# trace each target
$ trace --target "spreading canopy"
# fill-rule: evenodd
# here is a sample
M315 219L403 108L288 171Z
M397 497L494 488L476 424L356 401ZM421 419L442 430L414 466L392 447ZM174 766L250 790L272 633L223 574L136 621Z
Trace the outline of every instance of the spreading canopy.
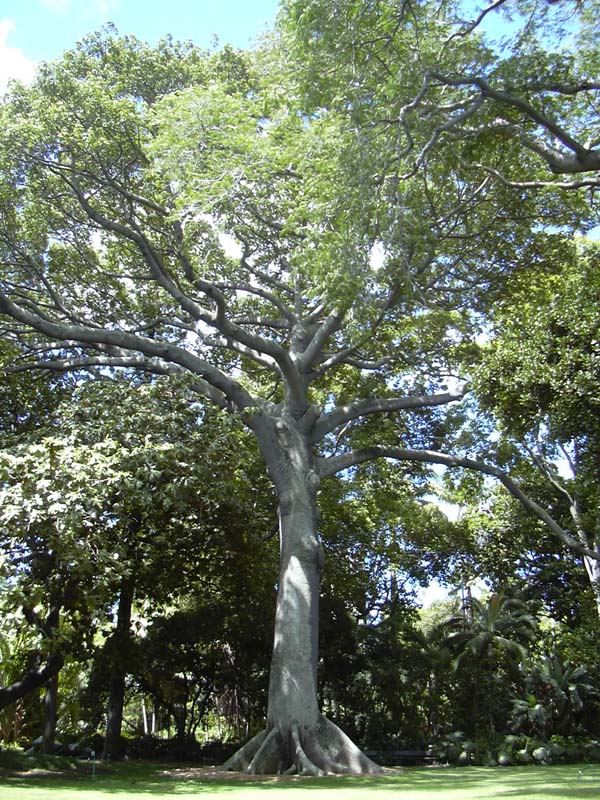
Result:
M107 372L113 368L141 370L163 376L186 375L188 395L239 415L256 437L278 497L281 557L267 729L231 762L250 770L369 771L375 768L318 710L316 691L317 603L323 554L318 535L316 496L321 479L375 458L474 469L497 478L571 547L597 558L530 499L502 470L469 452L442 450L454 422L447 410L465 395L464 377L488 311L510 275L527 268L529 258L546 242L545 225L558 225L564 234L591 225L590 207L579 192L517 190L496 168L501 164L520 180L541 156L525 130L533 118L521 101L515 136L510 123L495 124L499 107L515 109L483 86L507 67L472 29L456 24L452 6L315 1L285 3L280 32L269 48L252 58L231 53L209 55L165 41L154 51L129 36L121 40L106 32L89 38L55 64L43 68L30 89L15 86L0 111L0 309L3 331L18 353L11 368ZM534 137L557 131L538 118ZM529 62L517 47L515 57L526 73Z

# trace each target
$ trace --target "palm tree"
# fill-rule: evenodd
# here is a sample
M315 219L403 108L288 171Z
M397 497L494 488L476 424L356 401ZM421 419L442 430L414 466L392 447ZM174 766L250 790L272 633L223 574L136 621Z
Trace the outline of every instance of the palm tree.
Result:
M487 684L488 713L490 736L494 733L493 695L494 671L500 664L500 655L504 656L504 664L509 670L522 662L527 654L526 644L532 641L537 629L537 623L522 600L507 596L503 590L482 600L472 598L467 611L453 617L446 621L445 628L451 632L445 637L445 643L454 654L454 670L461 671L469 664L478 663L487 669ZM477 681L473 687L473 703L477 709L481 687Z
M472 597L469 606L468 613L455 616L445 623L448 628L457 628L447 637L446 642L457 654L455 660L455 668L459 669L468 658L479 660L486 656L492 658L496 650L504 651L511 659L518 663L524 659L527 652L523 642L529 643L533 638L537 629L537 621L530 613L525 603L517 598L508 597L503 590L482 601Z
M548 655L533 669L531 678L535 695L547 710L555 732L564 735L572 735L575 730L577 714L583 709L583 697L596 694L585 665L576 666L567 660L563 661L558 655Z

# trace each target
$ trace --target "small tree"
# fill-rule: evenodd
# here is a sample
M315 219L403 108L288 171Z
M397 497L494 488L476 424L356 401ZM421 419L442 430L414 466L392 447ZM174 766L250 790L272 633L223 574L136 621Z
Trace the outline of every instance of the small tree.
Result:
M526 682L527 695L525 699L516 699L513 704L513 711L510 723L513 730L549 737L554 734L571 737L576 731L577 720L584 706L584 699L594 697L598 693L591 684L586 666L582 665L576 666L556 655L545 655L538 664L533 665Z
M490 596L487 600L471 599L469 608L466 612L447 621L444 626L453 629L446 639L447 644L455 654L454 667L456 671L467 671L471 676L468 686L471 694L473 723L477 724L482 711L482 676L485 689L489 734L492 738L496 729L494 701L512 690L506 681L502 686L497 679L503 663L509 676L512 668L525 660L527 652L524 644L532 642L537 630L537 622L522 601L506 596L503 591ZM472 670L474 663L482 668L483 676L479 670Z

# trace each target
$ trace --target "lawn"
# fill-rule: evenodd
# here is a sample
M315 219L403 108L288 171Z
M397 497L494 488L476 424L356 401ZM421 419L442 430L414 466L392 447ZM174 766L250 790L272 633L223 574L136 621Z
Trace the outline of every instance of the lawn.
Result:
M600 797L600 764L593 773L592 767L575 765L540 767L490 768L411 768L375 778L336 777L320 779L224 776L214 770L132 762L108 766L100 765L95 777L89 764L77 767L65 760L43 760L9 765L0 758L0 800L102 800L134 797L155 800L166 798L186 800L220 796L225 800L259 800L259 792L268 792L266 800L325 800L368 800L376 796L381 800L396 798L403 800L521 800L527 798L538 800L564 800Z

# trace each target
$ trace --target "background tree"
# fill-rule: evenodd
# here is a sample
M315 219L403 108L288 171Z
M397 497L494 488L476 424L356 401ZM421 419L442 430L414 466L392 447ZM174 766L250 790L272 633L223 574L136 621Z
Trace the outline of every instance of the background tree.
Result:
M514 456L530 464L538 471L554 506L564 506L563 516L571 516L571 525L580 541L590 550L598 551L597 509L599 488L597 480L598 438L596 389L600 362L600 347L597 334L597 310L600 299L598 280L598 246L592 242L566 243L562 238L555 238L552 247L540 253L535 270L526 281L517 278L509 284L507 295L495 310L492 339L486 348L476 380L484 407L492 411L504 436L516 449ZM600 574L597 560L584 554L583 562L597 605L600 610Z
M198 426L202 409L179 405L171 387L140 384L135 387L107 381L82 386L58 411L46 428L3 451L3 539L10 579L9 597L16 611L20 606L27 620L55 643L58 666L67 659L81 659L93 651L92 635L111 617L110 606L116 605L116 626L104 643L105 685L109 685L106 755L116 759L122 755L121 728L126 679L132 648L132 613L136 604L146 605L150 614L198 581L209 581L214 574L213 562L223 563L227 552L236 552L235 537L257 542L273 516L268 487L259 494L260 475L250 483L245 468L252 470L252 454L245 461L243 443L228 431L226 444L211 453L217 433L207 412ZM250 505L258 533L243 533ZM113 409L116 402L123 413L115 418ZM8 703L15 694L4 691ZM211 427L211 434L206 441L203 437Z
M527 651L525 646L533 640L537 630L537 623L523 602L515 598L511 598L502 593L492 594L487 600L471 599L468 608L460 615L450 619L446 624L447 629L455 628L448 636L446 641L454 655L455 670L466 670L469 675L467 690L471 698L471 715L469 726L472 732L484 713L483 704L487 704L488 732L491 741L497 728L498 700L502 703L507 711L506 694L510 684L513 692L521 679L516 668L525 658Z

